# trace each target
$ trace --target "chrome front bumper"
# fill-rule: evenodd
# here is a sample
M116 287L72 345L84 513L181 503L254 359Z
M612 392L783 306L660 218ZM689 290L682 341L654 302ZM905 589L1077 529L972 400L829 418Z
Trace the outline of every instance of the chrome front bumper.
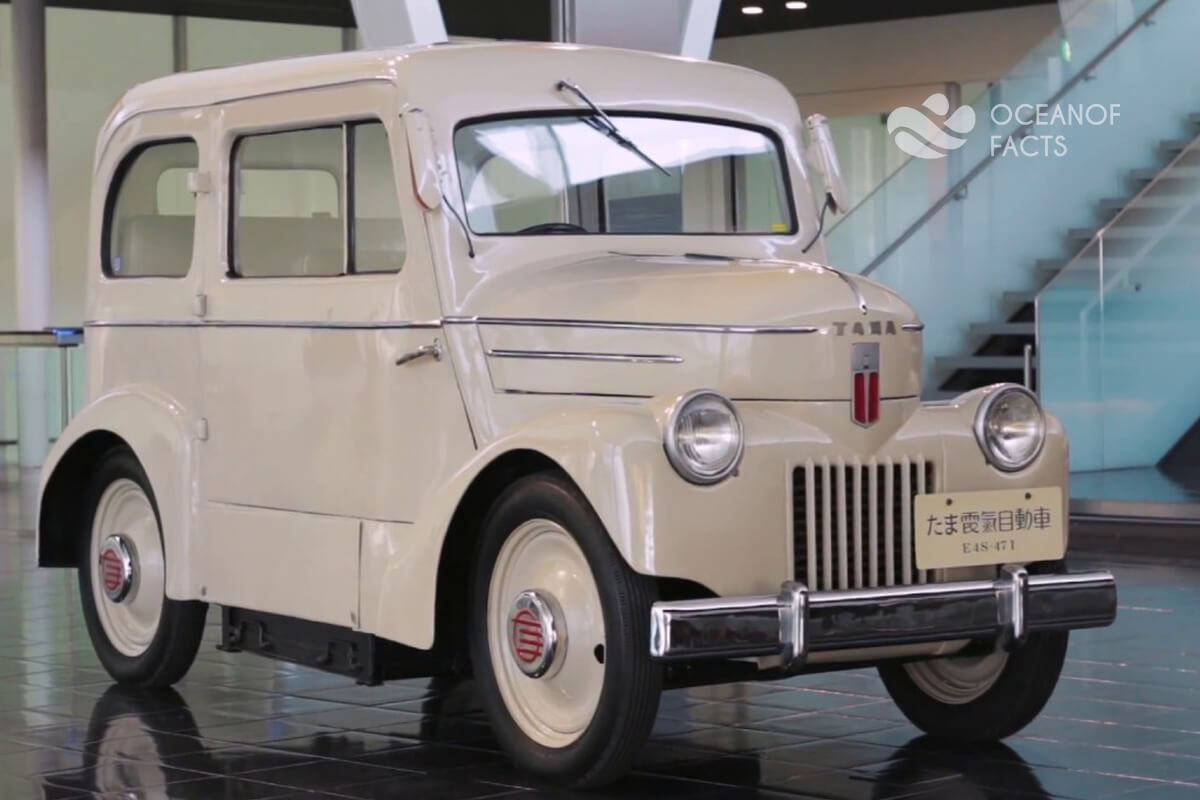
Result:
M1110 572L1031 575L1022 567L1005 566L997 579L811 593L803 584L788 582L776 596L727 597L654 603L651 614L651 656L665 660L686 660L781 656L783 669L799 669L809 653L972 639L996 641L1007 649L1018 645L1031 633L1110 626L1116 617L1117 597L1116 583Z

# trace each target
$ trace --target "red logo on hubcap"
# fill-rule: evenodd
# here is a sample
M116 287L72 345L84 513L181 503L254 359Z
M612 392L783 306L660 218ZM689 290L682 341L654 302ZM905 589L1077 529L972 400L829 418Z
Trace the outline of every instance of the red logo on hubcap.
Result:
M101 555L102 578L105 589L111 593L115 593L122 587L125 578L123 561L114 549L106 549Z
M543 627L539 618L535 611L529 608L522 608L512 618L512 639L517 659L526 664L534 664L542 658L545 650L545 640Z

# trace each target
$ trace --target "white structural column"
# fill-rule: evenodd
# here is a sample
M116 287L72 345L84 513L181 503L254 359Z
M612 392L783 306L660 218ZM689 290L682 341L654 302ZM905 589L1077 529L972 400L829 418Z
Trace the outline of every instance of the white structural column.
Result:
M438 0L352 0L354 15L365 48L373 48L414 44L426 44L444 41L448 39L444 20Z
M12 27L14 92L14 119L16 136L14 212L17 319L19 329L39 330L49 326L51 318L51 268L47 141L46 28L45 0L12 0ZM27 467L39 466L45 459L49 441L48 410L47 350L25 349L18 352L19 463Z
M710 57L721 0L579 0L553 0L553 25L555 37L563 41L647 50L703 59Z

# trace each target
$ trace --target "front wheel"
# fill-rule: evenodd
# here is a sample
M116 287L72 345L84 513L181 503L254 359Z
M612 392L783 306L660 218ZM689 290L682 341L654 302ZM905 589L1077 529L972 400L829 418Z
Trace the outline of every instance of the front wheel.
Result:
M202 636L207 607L203 602L170 600L165 594L165 556L156 501L144 470L130 449L117 446L104 455L87 488L84 503L86 528L79 532L78 573L84 620L97 656L110 675L120 683L144 687L165 687L181 679L193 662Z
M653 727L661 689L661 668L649 659L649 626L654 584L628 567L589 504L570 483L553 474L539 474L519 480L498 499L485 521L474 571L470 647L477 682L498 741L518 766L537 775L581 788L601 786L622 776Z
M932 736L948 741L973 744L995 742L1018 732L1035 719L1052 695L1063 667L1069 638L1067 632L1032 634L1023 645L1011 652L998 649L984 655L943 658L905 664L880 666L879 672L890 695L905 716L916 726Z

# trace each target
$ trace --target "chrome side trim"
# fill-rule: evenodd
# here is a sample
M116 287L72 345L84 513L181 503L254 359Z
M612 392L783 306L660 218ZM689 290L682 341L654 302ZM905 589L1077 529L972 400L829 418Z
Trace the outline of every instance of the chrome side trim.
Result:
M197 328L289 328L312 329L367 330L439 329L443 326L439 320L419 321L377 322L281 321L244 321L226 320L172 321L164 320L142 321L110 321L95 320L83 322L84 328L149 328L172 327Z
M1110 626L1117 614L1117 588L1111 572L1029 575L1020 566L1008 566L997 579L839 591L811 592L801 583L784 582L778 595L658 602L652 606L650 653L655 659L670 660L780 656L785 669L802 667L807 653L942 642L966 639L992 641L1003 647L1018 647L1029 633Z
M925 323L905 323L901 325L901 329L907 332L922 332L925 328Z
M671 355L633 354L579 352L559 351L544 351L501 349L491 349L485 353L490 357L509 359L534 359L557 360L660 364L680 364L684 362L683 357Z
M648 323L613 321L491 317L447 317L440 320L388 322L270 321L204 320L163 320L127 321L90 320L83 323L84 328L121 327L188 327L192 328L215 327L337 329L434 329L451 324L584 328L741 334L808 334L819 333L821 329L816 326L764 325L715 325L695 323Z
M659 323L616 321L535 318L468 316L470 317L450 316L442 320L446 324L502 325L532 327L558 327L691 332L748 334L760 333L771 334L811 334L821 332L818 326L758 325L717 325L697 323Z

